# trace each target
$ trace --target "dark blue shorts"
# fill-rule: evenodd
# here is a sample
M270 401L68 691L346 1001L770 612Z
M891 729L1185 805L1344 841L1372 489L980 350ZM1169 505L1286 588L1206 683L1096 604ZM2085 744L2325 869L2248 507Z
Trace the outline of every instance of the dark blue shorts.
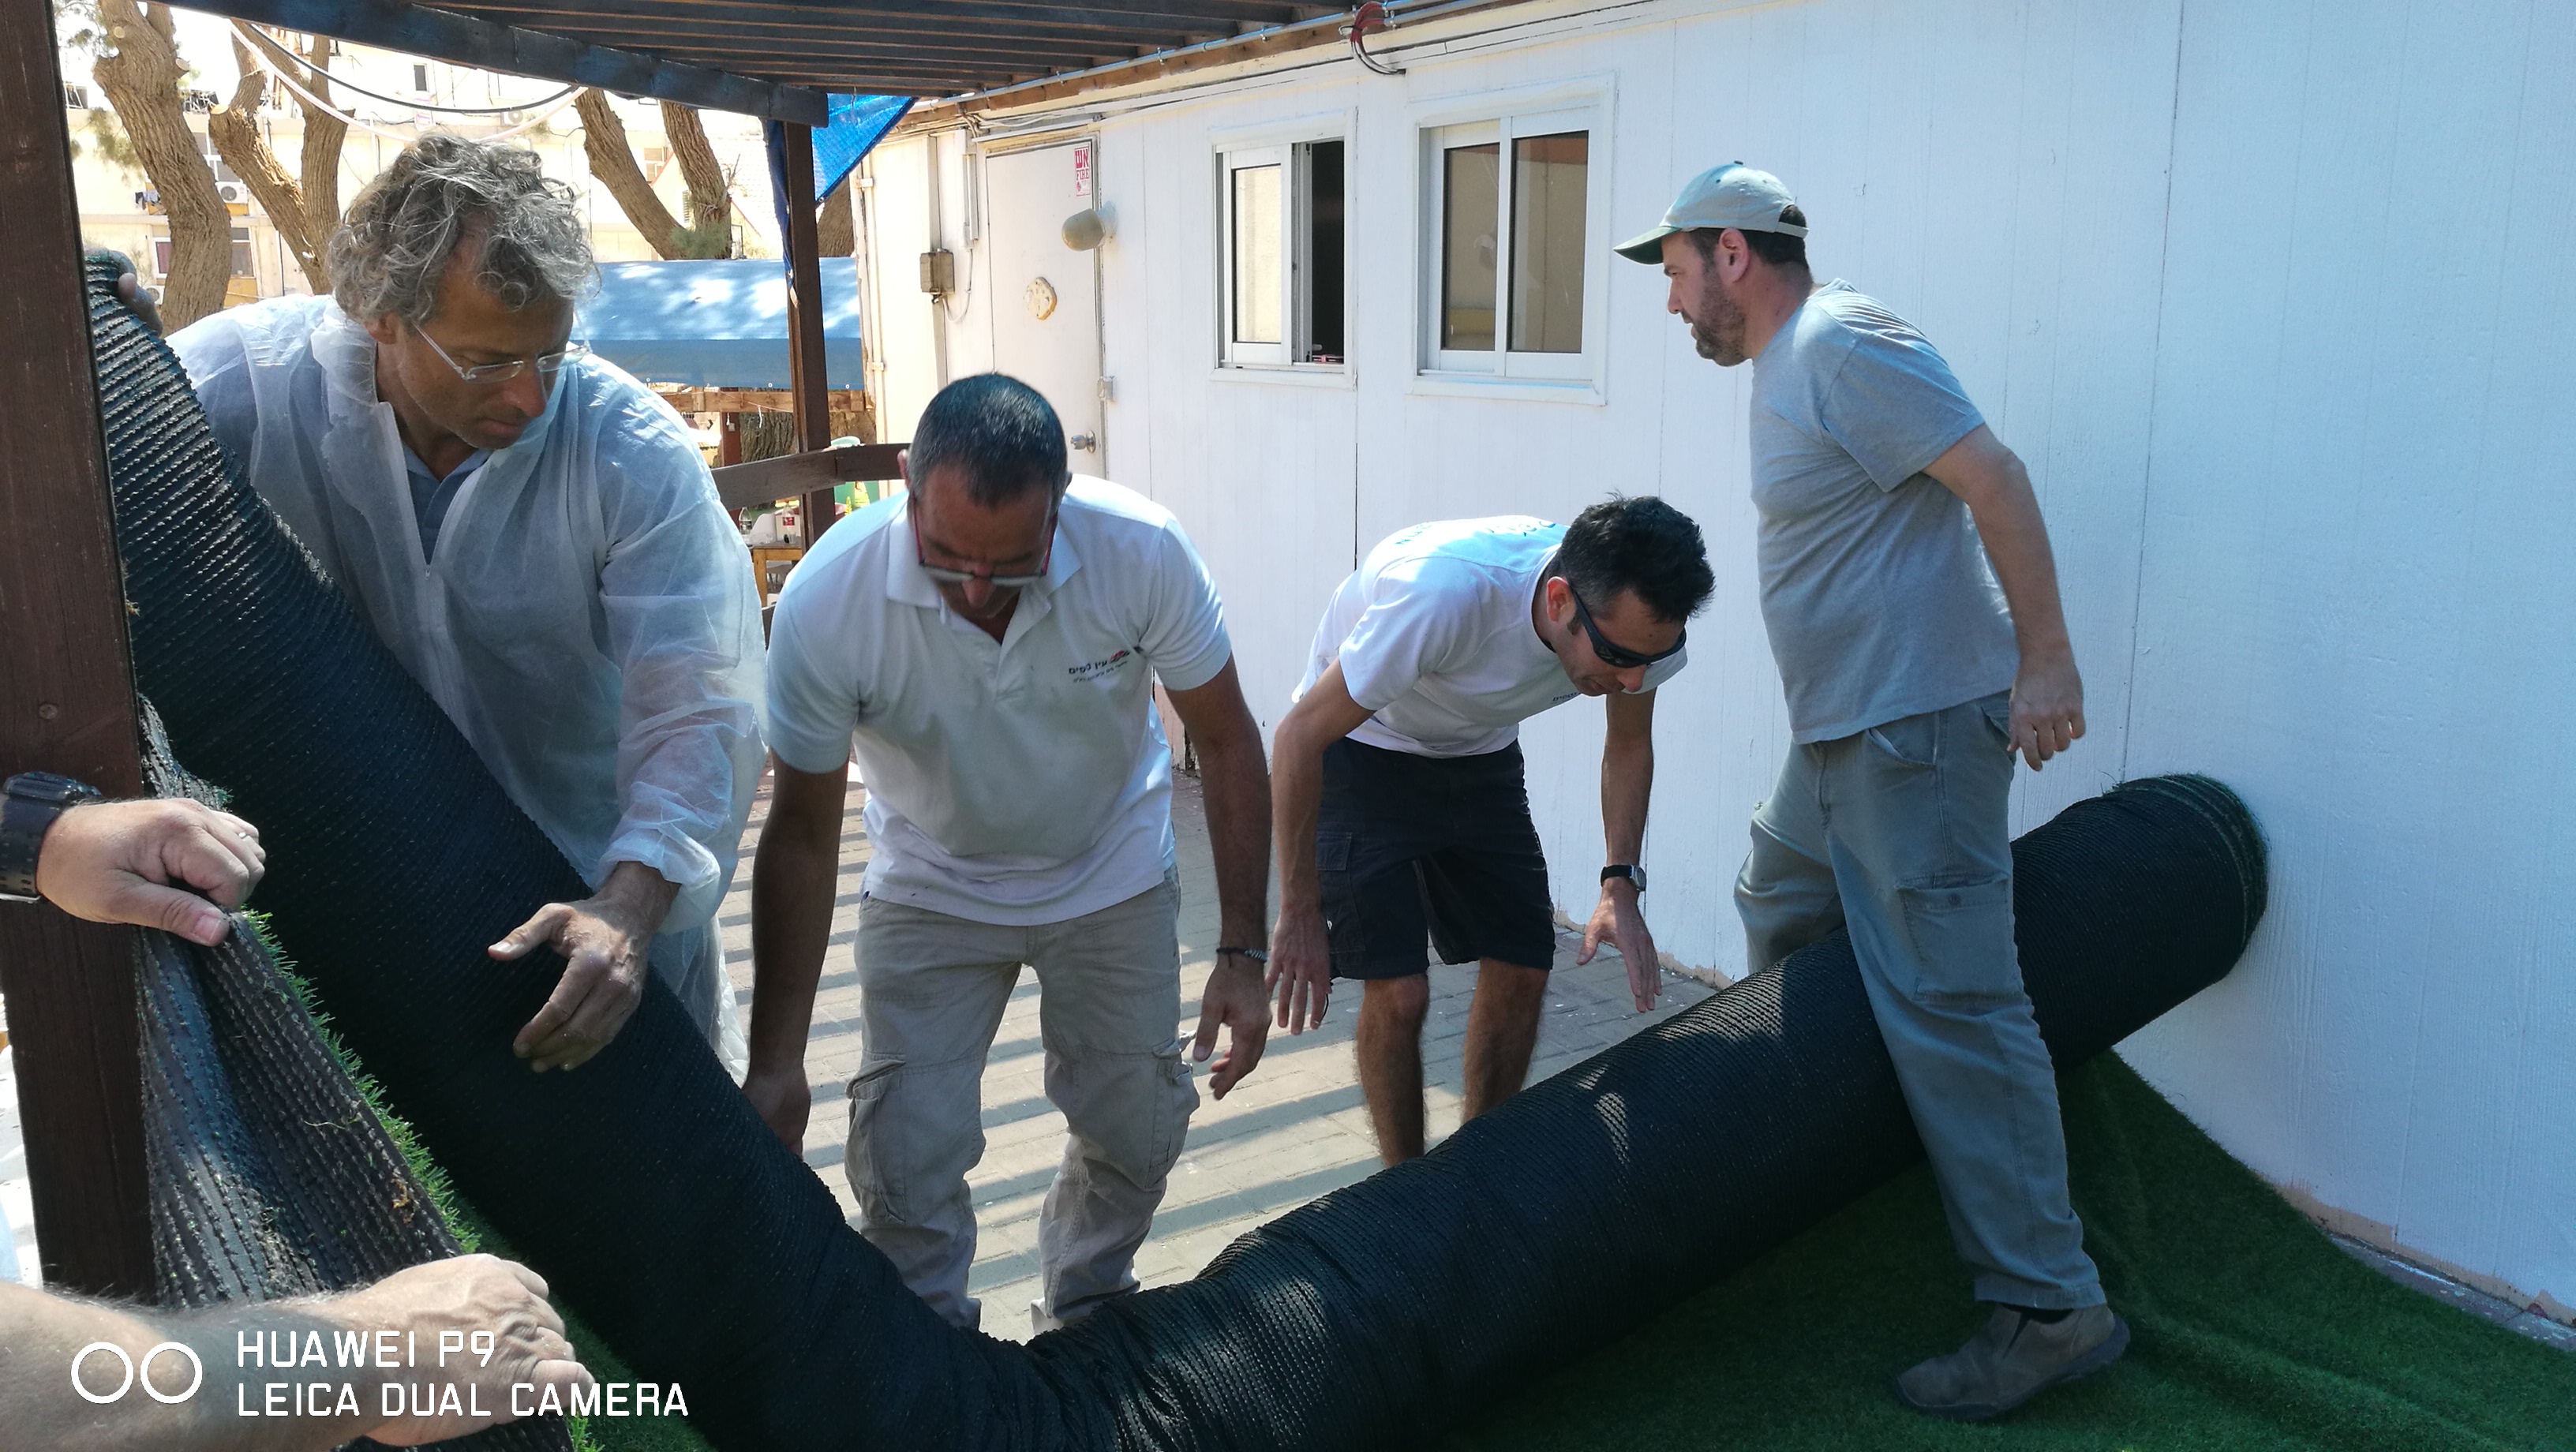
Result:
M1519 746L1470 757L1436 758L1391 751L1344 738L1326 749L1317 835L1318 866L1334 977L1360 979L1402 977L1427 971L1426 939L1445 964L1490 958L1543 970L1553 966L1555 930L1546 866L1528 806Z

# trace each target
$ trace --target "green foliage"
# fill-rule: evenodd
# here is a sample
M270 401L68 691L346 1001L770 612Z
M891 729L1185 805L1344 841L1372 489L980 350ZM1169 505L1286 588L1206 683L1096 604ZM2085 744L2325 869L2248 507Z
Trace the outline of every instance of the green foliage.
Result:
M725 219L712 222L703 227L680 225L674 228L671 239L681 257L695 259L723 259L732 256L732 230L727 212ZM688 217L697 215L696 194L684 191L681 212Z

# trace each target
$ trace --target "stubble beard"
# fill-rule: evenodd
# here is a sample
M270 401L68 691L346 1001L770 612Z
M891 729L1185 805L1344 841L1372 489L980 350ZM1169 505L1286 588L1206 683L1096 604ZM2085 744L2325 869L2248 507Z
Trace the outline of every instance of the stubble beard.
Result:
M1701 292L1689 321L1695 348L1699 355L1723 367L1733 367L1746 361L1748 356L1745 349L1746 315L1740 304L1724 293L1713 275L1704 280Z

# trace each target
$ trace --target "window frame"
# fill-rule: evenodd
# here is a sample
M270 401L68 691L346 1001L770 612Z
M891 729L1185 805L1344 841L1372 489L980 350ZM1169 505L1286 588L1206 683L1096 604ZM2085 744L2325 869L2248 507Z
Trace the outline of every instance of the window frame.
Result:
M1212 311L1217 346L1213 376L1225 380L1351 386L1355 378L1353 288L1350 284L1354 210L1355 113L1339 111L1211 132ZM1281 165L1281 340L1276 343L1240 343L1233 339L1236 251L1233 173L1247 165ZM1343 146L1343 243L1345 279L1341 312L1342 362L1332 363L1302 361L1311 341L1312 264L1310 257L1312 147L1333 142Z
M1417 251L1413 391L1603 403L1611 248L1610 184L1613 95L1607 76L1424 104L1413 112ZM1514 142L1579 131L1587 134L1582 273L1582 349L1574 354L1512 350ZM1461 351L1442 347L1444 265L1447 234L1445 153L1455 147L1494 143L1497 157L1494 348Z

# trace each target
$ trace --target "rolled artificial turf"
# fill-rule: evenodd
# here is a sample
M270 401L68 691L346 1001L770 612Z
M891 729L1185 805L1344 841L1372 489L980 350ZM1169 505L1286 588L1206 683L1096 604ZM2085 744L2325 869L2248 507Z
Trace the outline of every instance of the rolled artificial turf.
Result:
M1889 1390L1894 1374L1967 1338L1984 1312L1968 1301L1967 1274L1952 1253L1928 1167L1919 1165L1611 1346L1576 1361L1442 1441L1443 1452L1811 1452L1951 1452L1955 1449L2027 1449L2031 1452L2503 1452L2576 1452L2576 1358L2391 1282L2348 1256L2116 1058L2106 1054L2061 1077L2073 1193L2113 1306L2131 1322L2135 1341L2122 1361L1986 1425L1945 1423L1904 1409Z

